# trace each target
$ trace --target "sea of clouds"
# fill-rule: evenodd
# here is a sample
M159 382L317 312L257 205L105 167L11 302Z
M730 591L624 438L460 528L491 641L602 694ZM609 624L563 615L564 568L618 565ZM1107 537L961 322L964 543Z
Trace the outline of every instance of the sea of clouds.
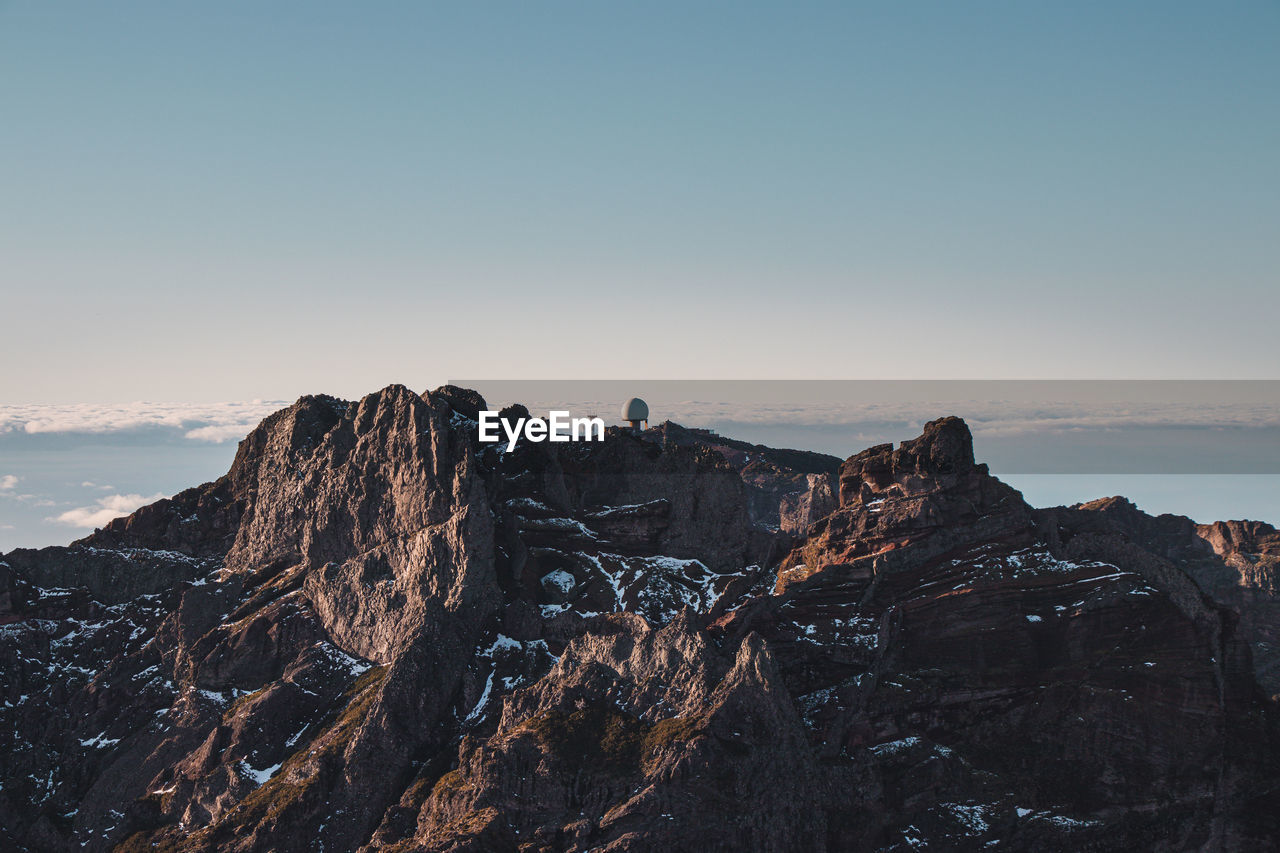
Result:
M664 398L660 393L648 396L652 423L670 420L758 443L815 450L843 457L867 446L915 437L927 421L947 413L963 416L973 432L978 456L1000 475L1280 475L1280 407L1270 395L1209 400L1110 399L968 399L950 395L917 399L825 399L801 400ZM253 400L210 403L150 402L117 403L0 404L0 553L13 545L52 544L87 531L188 486L216 478L227 470L237 442L265 417L288 404L280 400ZM616 423L620 397L525 396L522 400L534 414L558 408ZM1201 505L1200 514L1226 518L1222 501ZM1223 480L1223 494L1243 482ZM489 399L493 407L516 400Z
M974 434L1000 435L1039 434L1049 431L1120 429L1139 427L1192 427L1247 428L1280 427L1280 408L1273 403L1244 401L1223 403L1095 401L1064 400L1050 401L926 399L884 402L834 401L776 404L757 402L682 400L667 401L654 415L654 419L683 419L689 423L732 422L808 426L852 426L860 424L899 424L906 428L920 428L927 421L946 413L962 414ZM549 399L526 402L532 412L551 407L569 408L574 414L592 412L613 414L619 403L600 399L571 401Z
M51 434L98 434L153 429L173 430L189 440L219 443L242 439L263 417L288 404L281 401L254 400L246 402L188 403L142 401L117 404L83 403L55 404L0 404L0 433Z
M282 401L254 400L210 403L155 402L149 401L122 403L0 404L0 553L14 547L62 544L186 487L216 478L228 468L237 443L267 415L288 404Z
M687 425L730 423L852 428L867 424L878 433L885 424L918 431L927 420L949 412L964 416L975 436L1039 435L1060 432L1182 427L1230 429L1243 428L1280 428L1280 408L1273 402L1238 401L1222 403L1052 400L1048 401L928 399L884 402L831 401L773 404L765 402L716 401L686 399L650 402L654 422L671 418ZM266 416L288 404L282 401L255 400L244 402L194 403L163 402L39 404L0 404L0 434L100 434L162 429L192 441L220 443L240 440ZM619 400L552 398L541 400L522 400L533 412L566 407L575 415L599 413L612 423Z

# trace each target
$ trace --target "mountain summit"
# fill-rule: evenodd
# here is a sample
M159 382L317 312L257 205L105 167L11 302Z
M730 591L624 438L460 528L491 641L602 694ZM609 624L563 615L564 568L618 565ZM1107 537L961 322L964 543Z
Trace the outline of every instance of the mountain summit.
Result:
M1149 517L1122 498L1037 510L975 460L969 428L957 417L932 421L915 440L870 448L846 459L757 446L674 424L608 431L604 442L481 444L475 419L487 404L476 392L449 386L422 394L393 385L356 402L309 396L267 418L243 441L226 476L120 518L71 547L14 551L0 558L0 843L9 850L338 851L532 851L1265 850L1279 839L1280 532L1256 521L1198 525L1178 516Z

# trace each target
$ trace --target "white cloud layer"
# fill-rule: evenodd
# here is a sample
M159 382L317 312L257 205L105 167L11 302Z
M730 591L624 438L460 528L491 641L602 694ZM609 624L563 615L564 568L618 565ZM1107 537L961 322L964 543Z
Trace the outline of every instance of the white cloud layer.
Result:
M1067 431L1162 427L1259 428L1280 427L1280 407L1273 404L1247 402L1229 403L1061 401L951 400L934 401L840 402L787 403L783 404L697 401L660 402L650 401L651 425L667 418L689 426L705 423L728 422L775 425L852 427L900 423L906 433L918 432L925 422L949 414L963 416L975 435L996 436L1034 435ZM564 407L576 413L593 413L614 421L618 404L612 401L528 401L531 412Z
M141 507L166 497L162 492L150 496L114 494L97 499L94 505L75 508L62 513L51 520L57 523L80 528L95 529L103 526L111 520L131 513Z
M0 476L0 492L10 492L14 490L19 482L19 478L16 475L9 474Z
M281 401L254 400L246 402L201 403L170 403L140 402L117 404L0 404L0 433L20 432L29 434L60 433L96 434L153 428L180 430L186 438L197 441L223 442L242 438L266 416L288 404Z
M1231 427L1280 427L1280 407L1268 401L1243 401L1231 403L1055 401L981 400L947 400L929 401L817 401L809 403L761 403L649 400L655 421L668 418L688 425L723 422L808 426L845 426L900 424L904 432L916 431L924 422L948 413L964 416L974 433L991 437L1162 426ZM219 443L240 440L268 415L287 405L280 400L212 403L38 404L0 404L0 433L44 434L57 433L97 434L159 428L172 430L189 441ZM616 421L617 400L523 400L533 412L562 407L577 413L599 414L611 422ZM0 477L0 490L7 488Z
M256 422L252 423L238 423L204 426L188 430L184 433L184 437L191 440L218 443L229 441L238 441L243 438L256 426Z

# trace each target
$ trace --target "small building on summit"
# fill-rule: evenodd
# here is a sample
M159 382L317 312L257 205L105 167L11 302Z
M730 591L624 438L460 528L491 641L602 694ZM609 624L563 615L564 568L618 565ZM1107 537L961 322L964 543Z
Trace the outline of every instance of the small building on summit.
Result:
M622 406L622 419L630 424L633 432L637 433L646 428L649 415L648 405L642 399L633 397Z

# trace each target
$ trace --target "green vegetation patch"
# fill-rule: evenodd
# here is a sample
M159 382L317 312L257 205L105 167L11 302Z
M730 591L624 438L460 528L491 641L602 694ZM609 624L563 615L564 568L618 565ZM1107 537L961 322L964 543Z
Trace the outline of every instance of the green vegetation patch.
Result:
M659 750L674 743L682 743L691 741L700 733L702 726L702 720L692 717L676 717L658 721L653 727L646 738L646 754Z
M223 713L222 718L224 723L228 723L236 718L248 703L265 692L273 684L269 683L253 691L244 694L235 699L229 707Z
M454 769L443 774L435 783L429 795L433 798L450 796L464 789L466 786L461 769ZM425 780L419 779L415 785L425 782Z
M113 849L114 853L185 853L190 853L191 847L185 845L182 837L176 837L172 830L165 829L136 832L116 845Z
M337 713L320 726L321 735L291 755L272 778L248 794L236 809L232 822L239 825L256 825L266 818L274 819L302 799L314 782L314 777L292 782L295 770L310 757L323 758L336 755L345 749L379 694L378 688L387 675L386 665L371 668L360 676L344 693L344 702L339 704ZM317 749L311 746L318 740L324 741Z

